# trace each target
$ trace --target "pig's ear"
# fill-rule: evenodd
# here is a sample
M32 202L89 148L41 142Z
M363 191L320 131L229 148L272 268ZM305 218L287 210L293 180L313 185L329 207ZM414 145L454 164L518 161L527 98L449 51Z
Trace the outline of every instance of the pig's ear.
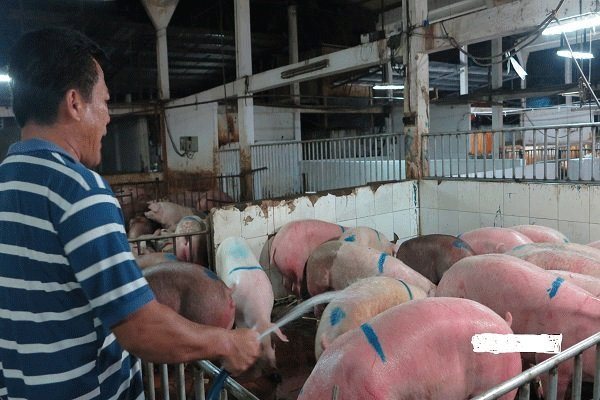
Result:
M505 320L510 328L512 325L512 317L511 313L507 311L505 316Z

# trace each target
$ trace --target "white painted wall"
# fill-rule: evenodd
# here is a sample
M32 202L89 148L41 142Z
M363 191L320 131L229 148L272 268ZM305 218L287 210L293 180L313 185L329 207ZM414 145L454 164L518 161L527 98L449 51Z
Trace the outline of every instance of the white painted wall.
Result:
M376 229L392 240L396 234L401 242L417 235L419 215L418 206L418 183L411 181L382 184L377 188L365 187L355 188L350 195L337 195L329 194L321 196L301 197L277 202L270 200L254 205L249 205L242 209L232 206L221 209L215 209L211 212L212 224L214 232L213 243L216 249L223 240L230 236L244 237L258 259L269 237L287 222L303 219L317 219L337 223L347 227L366 226ZM276 296L284 296L285 292L281 286L281 277L275 268L267 268Z
M470 104L450 105L438 105L433 102L430 106L430 120L429 133L435 133L458 132L463 132L471 130L470 116L471 114L471 108Z
M294 140L295 131L300 130L300 126L295 126L294 121L294 113L289 109L272 107L254 106L255 139L256 143L272 141L289 140Z
M181 136L198 136L199 151L191 158L177 156L171 143L167 135L167 158L168 168L172 170L190 172L213 171L213 156L217 132L217 103L211 103L194 106L166 109L166 118L168 127L176 147L179 151L179 141Z
M439 233L457 235L476 228L493 226L506 227L522 224L537 224L557 229L574 242L584 244L600 239L600 210L595 205L600 203L600 186L577 184L521 183L507 182L485 182L441 181L428 180L419 182L420 204L420 234Z

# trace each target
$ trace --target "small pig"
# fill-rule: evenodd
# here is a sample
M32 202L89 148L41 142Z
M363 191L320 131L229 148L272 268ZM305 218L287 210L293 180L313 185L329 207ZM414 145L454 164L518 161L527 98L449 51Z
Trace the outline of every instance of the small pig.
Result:
M470 246L462 240L452 235L434 234L430 234L417 237L406 241L401 244L396 253L396 257L410 267L429 279L432 283L437 284L441 278L444 272L460 259L473 255L474 253Z
M536 265L544 269L553 270L561 270L594 276L600 279L600 258L595 258L593 253L595 249L589 247L589 251L585 250L586 246L569 243L535 243L518 247L506 253Z
M472 230L459 235L459 238L469 244L475 254L504 253L516 247L533 242L529 238L521 233L511 229L496 227L485 227Z
M567 281L572 283L582 288L587 291L595 297L600 298L600 278L588 275L571 272L567 271L559 270L548 270L546 271L561 277Z
M535 243L569 243L570 241L565 235L558 231L549 227L537 225L518 225L508 228L514 230L515 230L521 233L526 236L530 239Z
M195 215L189 215L184 217L176 224L175 234L185 234L195 232L204 231L207 233L201 234L197 234L189 236L178 236L175 240L175 252L177 259L181 261L190 262L205 266L209 265L207 245L207 238L210 233L208 229L208 225L207 220Z
M348 228L337 240L355 243L361 245L373 248L379 251L392 255L394 254L394 244L382 233L374 229L367 227L358 227L354 228Z
M371 248L348 242L333 241L322 244L310 255L307 263L306 274L308 292L312 296L331 290L342 290L360 279L375 276L386 276L402 280L407 283L420 287L429 295L433 295L436 285L429 280L394 257Z
M172 232L175 230L177 224L184 216L191 215L200 215L199 211L170 202L164 201L152 201L148 203L148 210L144 214L146 217L157 222L163 226L163 227Z
M427 297L426 293L419 287L408 284L401 280L382 276L365 278L354 283L343 290L327 305L321 317L315 337L315 356L317 360L323 351L338 337L344 333L359 326L387 309L414 299L419 299Z
M428 298L412 301L390 308L369 321L339 337L321 356L303 387L297 400L330 400L337 389L337 398L345 400L412 400L416 399L439 400L462 400L471 398L520 373L521 369L521 359L518 353L495 354L474 352L471 343L473 335L485 333L512 334L509 324L487 307L470 300L446 298ZM499 398L503 400L514 399L515 390Z
M271 319L271 314L274 302L274 296L270 280L259 264L255 256L244 239L239 237L227 237L219 246L216 253L216 268L217 274L233 292L232 296L236 306L236 314L235 319L236 327L242 327L255 328L260 334L272 326ZM270 335L263 338L263 359L275 368L275 353L271 343ZM287 341L286 337L277 329L276 333L281 340Z
M176 255L172 253L166 252L149 252L147 253L138 255L134 253L135 258L139 268L144 269L149 267L167 262L171 262L178 261Z
M563 335L562 347L567 348L596 333L600 324L600 300L581 288L523 260L507 255L492 254L469 257L459 261L446 272L438 286L436 296L446 296L466 298L476 301L492 309L499 315L512 314L512 330L517 334L546 334L559 333ZM558 399L563 399L573 371L573 363L562 363L558 369ZM583 352L583 363L584 381L593 376L595 352L592 348ZM550 355L535 354L536 362L545 359ZM548 373L542 376L543 387L548 387Z
M231 329L235 318L235 305L232 298L232 291L218 277L215 273L204 267L195 264L180 262L167 262L143 269L143 274L154 293L158 302L169 307L184 317L196 323Z
M278 268L283 276L285 286L289 293L293 293L300 298L305 266L308 259L313 250L323 243L330 240L338 239L345 230L342 226L328 222L319 220L299 220L290 222L282 226L280 230L275 235L271 246L269 250L269 264Z
M135 239L143 235L150 235L154 233L160 226L155 222L144 216L137 216L129 220L128 235L128 239Z
M221 207L224 205L234 203L234 199L230 197L227 193L218 190L212 189L205 192L200 193L197 202L197 209L201 211L208 212L215 207Z

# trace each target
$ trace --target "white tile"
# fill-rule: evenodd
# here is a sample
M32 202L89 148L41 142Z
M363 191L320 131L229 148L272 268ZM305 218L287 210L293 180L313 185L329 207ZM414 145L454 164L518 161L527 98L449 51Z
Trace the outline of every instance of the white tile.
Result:
M529 185L525 183L504 183L504 207L503 211L505 216L520 216L529 217Z
M409 211L412 216L410 221L411 225L411 236L417 236L419 233L420 210L419 208L411 208Z
M553 220L558 218L558 186L555 184L532 184L530 186L530 203L531 207L530 212L530 217Z
M291 203L290 208L290 215L293 220L308 219L315 219L315 212L313 204L309 198L305 196L294 199Z
M503 213L504 209L504 182L479 182L479 210L481 213L494 214L498 212Z
M336 223L340 225L345 228L353 228L357 227L357 223L356 219L348 219L350 220L337 221Z
M441 210L458 210L458 186L456 182L452 181L442 181L438 186L438 208Z
M457 210L467 212L474 213L478 213L480 209L479 200L479 182L455 182L458 184L457 203Z
M444 234L457 235L461 232L458 231L458 217L459 211L443 210L439 210L439 232L436 233Z
M356 218L362 218L375 215L375 206L374 195L373 190L369 187L360 187L355 190L356 200Z
M419 192L420 208L438 209L438 180L423 180L418 183Z
M558 230L558 220L556 219L551 219L535 218L531 217L529 220L529 224L533 225L537 225L544 226L557 230Z
M392 240L394 236L394 226L393 213L386 214L381 214L373 216L375 223L375 229L384 234ZM358 225L358 220L357 223Z
M368 216L370 217L357 218L356 221L356 226L359 227L368 227L377 230L376 225L375 216Z
M393 212L393 185L387 184L378 187L374 194L375 214L385 214Z
M338 222L341 221L353 219L355 220L357 215L356 212L356 197L354 194L337 196L335 205L336 215L336 219Z
M222 209L216 209L212 215L212 225L214 230L213 245L216 247L226 238L231 236L242 237L241 217L241 212L237 208L233 207L232 208Z
M597 205L600 205L600 186L593 185L595 186L589 186L590 208L589 223L600 224L600 207Z
M458 230L459 234L472 230L480 228L480 214L472 212L459 212L458 217Z
M266 236L261 236L259 237L245 239L252 252L255 256L257 260L258 261L259 261L261 253L267 241L268 237Z
M413 233L415 222L413 221L414 217L414 213L409 210L402 210L393 213L394 229L394 233L400 238L408 237L417 233Z
M590 224L590 233L589 242L587 243L600 240L600 224Z
M393 192L393 211L398 211L418 207L418 184L413 181L406 181L392 184Z
M268 217L259 205L252 205L245 208L241 213L241 221L242 237L247 239L262 236L266 236L268 233Z
M590 219L590 203L589 186L585 185L560 185L558 189L558 217L559 221L585 222L589 223Z
M439 211L436 209L421 208L420 213L420 224L421 230L420 235L435 234L439 233L439 224L438 219L439 215Z
M526 225L529 224L530 219L529 217L517 216L513 216L507 215L509 216L504 216L504 222L502 227L508 228L512 226L522 225Z
M559 220L559 228L558 230L569 238L571 242L582 244L586 244L590 242L590 228L589 223L567 221Z
M481 213L480 216L480 227L502 227L504 222L504 216L500 213Z
M336 222L335 213L335 201L336 197L332 194L328 194L321 197L314 203L315 219L331 222Z

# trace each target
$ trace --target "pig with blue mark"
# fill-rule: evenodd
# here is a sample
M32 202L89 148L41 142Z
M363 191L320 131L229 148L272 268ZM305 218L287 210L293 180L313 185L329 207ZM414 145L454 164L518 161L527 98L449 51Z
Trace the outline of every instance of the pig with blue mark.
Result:
M419 287L408 284L401 280L381 276L361 279L339 292L336 296L326 307L321 317L315 337L315 356L317 360L323 351L327 348L342 334L361 325L382 312L394 306L410 301L427 297L425 291Z
M535 243L569 243L570 241L565 235L558 231L552 228L540 225L518 225L509 227L509 229L515 230L521 233L526 236Z
M468 244L462 240L452 235L436 234L429 234L416 237L403 242L399 247L395 256L404 263L424 276L436 285L439 282L445 271L449 269L452 265L463 258L474 255L474 252Z
M360 279L375 276L385 276L400 279L407 283L422 288L430 297L434 294L436 285L428 279L396 258L378 250L350 242L338 241L334 240L321 245L313 252L307 262L306 275L308 292L312 296L331 290L342 290Z
M530 238L519 232L508 228L494 227L484 227L469 231L459 235L459 238L468 244L476 255L497 253L500 254L511 250L516 247L534 242Z
M361 226L353 228L347 228L337 240L349 242L373 248L389 255L394 255L394 244L381 232L369 227Z
M244 239L240 237L227 237L219 246L216 253L216 270L218 275L232 291L232 296L236 306L235 315L236 327L244 327L256 329L260 334L272 326L271 315L274 302L274 297L271 282L259 263L256 257ZM272 345L270 336L266 336L263 340L263 350L262 360L268 362L271 367L276 367L275 352ZM288 341L280 330L276 330L277 336L284 341Z
M520 373L521 361L518 353L496 354L474 352L471 343L472 335L484 333L513 334L509 324L490 309L471 300L452 298L427 298L412 301L392 307L339 337L324 351L303 387L298 400L330 400L336 390L338 399L349 400L413 400L417 399L438 400L463 400L471 398ZM499 398L505 400L514 399L516 389Z
M518 258L503 254L471 256L460 260L445 273L438 286L436 295L466 298L476 301L490 308L499 315L512 315L512 330L517 334L563 334L562 348L565 349L598 332L600 325L600 300L581 288L534 265ZM573 371L573 363L562 363L558 369L558 398L563 399ZM583 352L583 365L584 381L593 380L595 352L592 348ZM552 355L535 354L536 363L548 358ZM549 379L545 373L542 377L542 386L547 388Z

